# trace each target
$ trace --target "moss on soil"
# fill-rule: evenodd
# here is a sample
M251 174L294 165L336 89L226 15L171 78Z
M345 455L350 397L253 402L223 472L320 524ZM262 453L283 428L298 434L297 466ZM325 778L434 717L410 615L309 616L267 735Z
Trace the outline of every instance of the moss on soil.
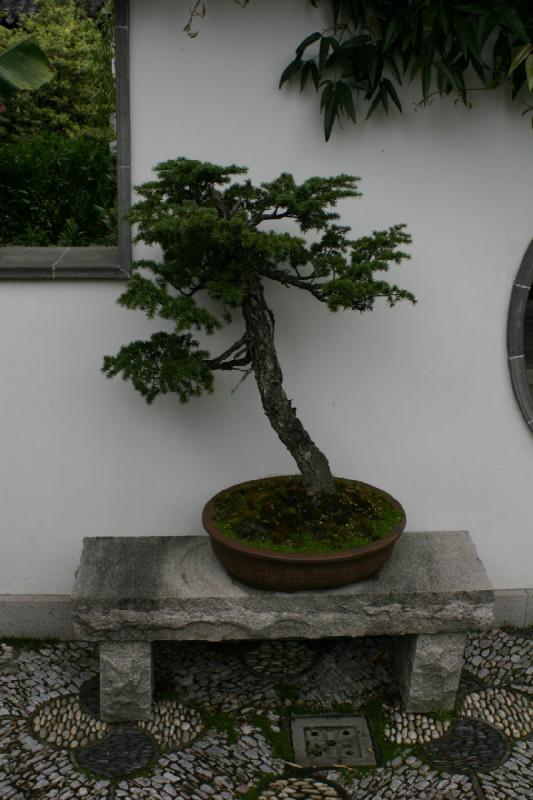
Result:
M224 535L252 547L291 553L319 553L349 550L365 546L386 536L402 516L380 490L353 481L335 479L336 492L311 500L298 476L287 476L251 482L220 496L214 503L213 520Z

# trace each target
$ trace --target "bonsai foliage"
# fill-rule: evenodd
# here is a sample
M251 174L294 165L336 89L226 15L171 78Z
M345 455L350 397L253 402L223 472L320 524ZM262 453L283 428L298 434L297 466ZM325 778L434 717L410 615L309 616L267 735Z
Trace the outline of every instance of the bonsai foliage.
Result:
M149 318L159 317L173 327L154 334L148 341L135 341L122 347L116 356L105 356L103 370L108 377L122 375L151 403L159 394L176 393L182 402L212 390L216 371L241 370L255 375L265 414L296 462L308 493L315 495L335 490L328 462L304 428L284 390L274 342L274 316L264 297L264 283L270 280L310 295L333 311L345 310L370 311L378 298L384 298L390 306L403 299L415 302L412 294L382 279L389 267L408 257L400 248L411 241L402 224L353 240L349 228L338 224L339 215L333 210L340 199L358 197L357 178L345 175L328 178L312 177L298 185L290 174L283 174L271 182L255 186L249 180L237 181L248 170L234 165L227 167L180 158L156 166L157 179L137 188L142 199L132 209L128 219L139 226L137 240L162 247L163 261L139 260L119 303L126 308L143 310ZM214 356L200 345L199 340L233 321L240 314L244 323L243 333L228 349ZM300 234L314 233L311 241L295 233L273 231L269 227L278 220L291 220ZM213 300L218 301L219 313L212 311ZM201 303L209 298L209 309Z
M533 5L530 0L480 0L470 3L458 0L321 0L320 5L330 6L331 28L311 33L297 46L295 57L282 73L280 84L297 77L302 89L310 81L320 95L320 104L324 114L325 138L329 139L335 121L349 118L355 123L357 119L357 99L361 96L366 103L367 118L379 106L387 112L393 105L402 110L399 94L401 82L420 81L422 104L426 105L435 94L442 96L453 94L465 104L469 104L469 82L475 74L478 88L492 89L506 82L511 82L513 99L523 90L533 91L533 59L529 48L533 41ZM319 0L312 0L313 5L319 5Z

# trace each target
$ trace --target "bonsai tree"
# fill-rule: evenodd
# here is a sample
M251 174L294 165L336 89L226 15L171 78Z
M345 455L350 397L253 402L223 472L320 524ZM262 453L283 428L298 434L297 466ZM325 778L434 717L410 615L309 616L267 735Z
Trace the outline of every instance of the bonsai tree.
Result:
M340 216L333 210L339 200L358 197L357 179L346 174L330 178L312 177L298 185L290 174L283 174L273 181L255 186L248 180L234 181L248 170L234 165L226 167L180 158L156 166L157 179L137 188L142 199L131 210L128 220L138 225L137 241L161 245L163 261L139 260L119 303L126 308L143 310L150 319L157 316L173 325L173 330L156 332L148 341L135 341L122 347L116 356L105 356L103 370L108 377L123 375L150 403L161 393L175 392L183 402L212 389L216 371L240 370L254 373L266 417L298 465L306 492L315 497L334 492L334 483L328 462L300 421L285 391L274 339L274 316L265 299L264 283L273 281L308 294L335 312L341 310L370 311L378 298L384 298L391 307L401 300L416 301L412 294L380 278L393 265L409 257L399 248L411 241L402 224L354 240L349 237L350 228L336 224ZM211 335L240 312L245 326L242 335L225 351L214 356L201 347L193 332ZM291 220L298 233L272 231L273 222ZM219 302L219 314L201 304L202 299ZM309 242L304 235L314 233Z

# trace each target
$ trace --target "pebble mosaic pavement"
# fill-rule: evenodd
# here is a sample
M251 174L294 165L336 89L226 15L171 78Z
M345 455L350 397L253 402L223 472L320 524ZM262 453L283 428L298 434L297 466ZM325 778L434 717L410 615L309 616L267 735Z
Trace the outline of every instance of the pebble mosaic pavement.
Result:
M386 638L308 642L286 641L236 644L160 643L154 645L155 693L153 720L145 723L109 725L100 721L98 711L98 662L96 646L83 643L0 642L0 800L317 800L533 800L533 634L529 631L491 631L469 640L457 703L453 714L444 716L404 713L393 678L391 640ZM291 715L324 713L365 714L370 726L378 766L356 769L335 765L328 769L300 769L294 764L289 734Z

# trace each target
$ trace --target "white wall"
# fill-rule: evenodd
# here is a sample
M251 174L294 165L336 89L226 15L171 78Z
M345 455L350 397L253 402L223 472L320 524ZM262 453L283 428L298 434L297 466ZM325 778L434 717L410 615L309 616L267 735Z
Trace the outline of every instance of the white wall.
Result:
M248 164L253 180L267 180L288 169L298 178L347 172L362 175L363 198L343 205L344 219L359 233L405 221L413 237L412 261L397 269L393 279L416 293L419 303L363 315L347 312L333 316L310 298L283 289L269 293L278 319L277 337L289 395L337 474L370 481L393 493L406 506L409 530L470 529L496 588L532 587L533 548L531 499L533 437L525 426L511 390L505 351L506 310L514 275L532 234L533 135L518 106L492 94L476 94L473 112L437 100L431 108L416 112L407 99L405 115L374 116L370 122L336 131L329 144L324 143L316 98L293 89L277 91L277 79L298 41L320 25L320 13L301 0L253 0L243 11L229 0L211 0L198 37L189 41L181 31L187 15L188 0L132 0L133 152L135 182L148 179L153 162L180 155L219 162ZM152 329L142 316L114 307L119 285L14 283L0 286L1 443L0 496L2 519L0 593L68 593L84 536L200 533L201 506L214 491L239 480L293 469L293 464L265 420L252 379L230 396L236 377L224 376L214 394L181 407L177 398L164 398L149 408L127 383L105 380L99 373L102 355Z

